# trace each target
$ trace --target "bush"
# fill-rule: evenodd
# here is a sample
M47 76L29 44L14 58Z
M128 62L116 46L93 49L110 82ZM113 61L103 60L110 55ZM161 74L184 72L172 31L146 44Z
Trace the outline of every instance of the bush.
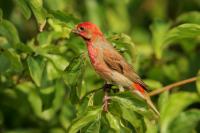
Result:
M131 132L144 133L142 132L153 133L159 132L166 133L187 133L200 131L200 111L199 107L200 103L200 81L198 77L196 83L174 88L171 92L166 91L152 98L154 102L157 106L161 114L160 118L156 118L144 101L142 101L127 91L123 92L118 92L118 88L113 87L109 94L111 98L108 112L107 113L102 110L103 105L102 101L103 97L103 81L96 75L89 62L84 43L81 39L74 36L71 31L77 23L84 21L91 21L102 27L106 37L123 55L129 63L134 64L134 68L141 76L149 87L150 92L172 83L197 75L200 64L199 58L200 56L200 19L199 4L196 0L188 1L184 0L180 2L176 1L164 1L153 0L150 4L148 0L136 1L117 1L113 0L105 1L92 0L88 1L72 0L19 0L13 1L9 0L0 2L1 7L0 14L0 111L0 132L13 133L38 133L42 132L59 133L67 132L72 133L101 133L108 132L127 133Z

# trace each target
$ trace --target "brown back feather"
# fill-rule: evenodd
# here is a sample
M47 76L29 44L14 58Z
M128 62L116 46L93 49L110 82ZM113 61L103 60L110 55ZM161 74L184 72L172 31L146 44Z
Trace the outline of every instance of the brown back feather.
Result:
M122 74L128 78L135 83L136 83L140 84L143 88L147 90L148 87L147 86L136 73L130 64L127 63L123 57L123 56L120 55L118 51L115 50L111 44L104 44L107 45L111 45L107 47L104 47L103 50L103 58L108 67Z

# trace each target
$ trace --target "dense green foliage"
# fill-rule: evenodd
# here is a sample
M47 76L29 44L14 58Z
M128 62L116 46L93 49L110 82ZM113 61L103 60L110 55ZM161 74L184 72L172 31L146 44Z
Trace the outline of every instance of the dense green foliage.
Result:
M165 92L157 96L151 97L161 114L158 120L149 108L144 101L134 96L129 92L118 92L118 87L113 87L109 94L111 97L108 113L102 112L102 106L103 90L101 88L104 83L92 69L88 59L85 45L83 40L71 34L71 29L78 23L84 21L90 21L100 26L106 36L112 43L134 67L139 74L149 86L150 91L160 88L171 83L198 75L198 71L200 67L200 11L200 0L101 0L0 0L0 8L0 107L0 132L5 133L62 133L66 132L73 133L128 133L132 132L141 133L155 133L159 132L164 133L196 133L200 131L200 79L195 83L188 84L184 86L178 87L169 92Z

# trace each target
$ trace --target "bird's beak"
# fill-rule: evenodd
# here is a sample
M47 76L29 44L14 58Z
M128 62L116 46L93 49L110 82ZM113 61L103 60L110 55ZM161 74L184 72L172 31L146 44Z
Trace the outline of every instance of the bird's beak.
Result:
M73 28L71 32L77 34L79 34L79 31L75 28L74 30Z

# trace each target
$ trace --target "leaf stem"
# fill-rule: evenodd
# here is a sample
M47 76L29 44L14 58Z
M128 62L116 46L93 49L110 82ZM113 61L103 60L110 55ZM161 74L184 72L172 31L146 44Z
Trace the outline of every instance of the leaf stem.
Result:
M167 91L179 86L181 86L185 84L187 84L193 82L197 80L197 77L194 77L184 80L173 83L162 88L158 89L155 90L149 93L149 96L154 96L159 94L165 91Z

